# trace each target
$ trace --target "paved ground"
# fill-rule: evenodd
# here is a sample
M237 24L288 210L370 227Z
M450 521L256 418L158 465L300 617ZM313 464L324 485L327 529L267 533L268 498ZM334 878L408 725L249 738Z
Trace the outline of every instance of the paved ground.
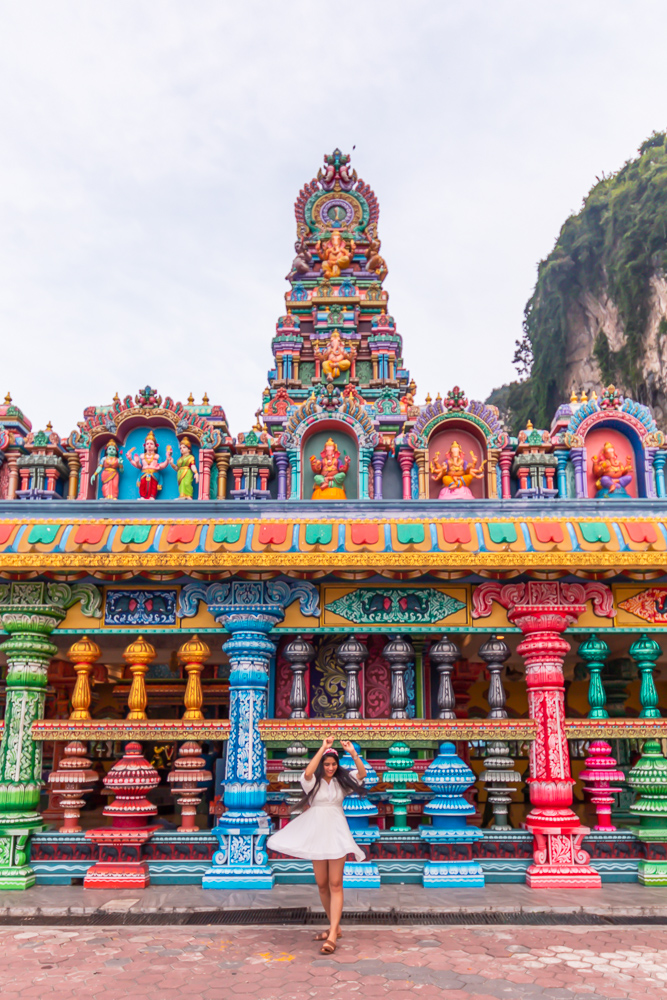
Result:
M667 929L637 926L630 928L505 927L501 930L479 927L369 929L349 928L335 956L320 956L310 930L272 926L247 928L99 927L88 929L0 928L0 980L3 1000L34 997L43 1000L207 1000L319 1000L360 998L398 1000L635 1000L664 996L667 983Z
M629 915L635 917L667 917L667 887L645 887L637 883L608 883L599 890L534 890L520 884L490 884L483 888L425 889L419 885L406 884L384 885L378 890L360 889L345 891L345 911L470 912L502 912L509 913L550 911L564 913L583 911L606 915ZM204 890L198 885L151 885L147 890L85 890L80 886L39 886L24 892L0 891L0 916L11 917L46 915L53 917L108 911L140 913L298 907L322 910L315 885L278 885L270 891Z

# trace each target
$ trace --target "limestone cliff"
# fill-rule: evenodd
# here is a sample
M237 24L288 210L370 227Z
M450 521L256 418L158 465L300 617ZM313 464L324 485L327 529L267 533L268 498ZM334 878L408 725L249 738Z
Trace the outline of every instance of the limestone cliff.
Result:
M500 391L506 402L506 413L515 431L530 419L538 426L547 427L558 405L575 392L599 392L612 381L622 392L652 407L658 426L667 430L667 147L665 133L655 133L640 148L638 156L613 175L598 181L584 200L582 210L565 221L551 254L539 264L537 284L525 310L524 337L517 345L515 361L523 378Z

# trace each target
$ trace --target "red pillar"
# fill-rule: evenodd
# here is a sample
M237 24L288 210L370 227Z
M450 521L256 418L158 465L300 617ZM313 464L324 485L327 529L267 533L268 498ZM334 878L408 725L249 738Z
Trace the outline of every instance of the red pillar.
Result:
M499 463L501 470L501 497L504 499L511 498L510 472L514 454L508 450L504 450L500 452Z
M414 455L412 451L403 449L398 452L398 461L402 472L403 500L411 500L412 495L411 476L411 472L414 461Z
M590 857L581 847L581 841L588 832L571 808L573 797L568 743L565 734L565 696L563 662L570 646L561 633L576 622L590 599L596 614L602 617L614 617L612 592L602 584L534 582L502 585L494 582L481 585L473 592L473 618L487 617L491 612L493 600L507 608L509 621L520 628L524 637L517 650L525 659L529 714L538 723L536 739L531 745L529 789L532 808L524 824L534 835L533 855L534 862L527 871L527 886L537 888L600 888L601 876L589 865Z
M529 716L538 722L537 735L530 748L530 772L529 785L532 808L524 823L534 836L534 862L527 871L527 886L537 888L600 888L601 876L589 866L590 856L581 847L582 838L589 832L571 808L573 797L568 743L565 734L565 707L563 661L571 645L562 637L562 632L574 623L585 610L585 605L517 605L509 610L508 617L526 635L516 650L525 658Z

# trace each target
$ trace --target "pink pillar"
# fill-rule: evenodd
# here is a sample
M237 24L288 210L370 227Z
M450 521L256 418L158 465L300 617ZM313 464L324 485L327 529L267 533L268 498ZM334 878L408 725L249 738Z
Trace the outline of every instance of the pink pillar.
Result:
M403 500L410 500L412 495L411 480L411 472L414 461L414 455L412 451L404 450L400 450L398 454L398 461L402 472Z
M199 500L207 500L210 498L210 483L211 471L214 455L212 449L200 448L199 457L199 473L200 477L199 486Z
M511 497L510 473L513 457L512 452L503 450L500 454L499 459L499 463L501 470L501 495L503 499Z
M81 500L88 499L89 489L90 465L90 452L87 450L77 450L77 454L80 462L79 487L77 499Z

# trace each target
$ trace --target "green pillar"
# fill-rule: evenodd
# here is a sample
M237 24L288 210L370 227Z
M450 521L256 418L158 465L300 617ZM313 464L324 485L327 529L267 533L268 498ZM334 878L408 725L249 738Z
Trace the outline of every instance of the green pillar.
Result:
M628 781L639 793L638 801L630 807L632 814L640 819L637 835L645 844L645 860L640 861L638 867L638 877L641 884L667 886L667 861L661 860L663 848L659 849L653 848L654 844L664 845L667 840L667 761L662 753L660 742L656 740L647 740L644 744L641 758L629 772Z
M402 741L397 741L390 746L386 760L386 770L382 778L386 784L391 784L393 789L388 799L392 805L394 822L390 830L401 832L409 830L409 826L407 822L407 808L411 797L407 789L407 785L416 783L420 780L417 772L412 769L414 762L410 755L410 747Z
M643 633L639 639L632 644L629 650L629 654L636 662L641 677L640 700L642 707L639 717L646 718L660 718L661 714L658 708L658 696L654 681L653 672L655 668L655 663L661 654L661 649L658 643L647 635Z
M605 707L606 703L606 695L601 678L601 674L604 667L606 658L609 654L609 648L605 641L593 634L579 646L578 652L586 664L590 675L588 694L588 698L590 709L587 717L594 719L608 718L609 714Z
M42 827L42 820L38 810L42 780L42 744L34 741L31 734L32 723L44 717L48 665L58 648L47 638L65 617L66 612L61 608L45 604L0 604L0 625L11 636L0 647L8 660L5 723L0 746L0 889L27 889L35 883L35 876L28 863L29 852L28 841L30 833ZM35 589L38 600L43 597L43 584L36 584Z

